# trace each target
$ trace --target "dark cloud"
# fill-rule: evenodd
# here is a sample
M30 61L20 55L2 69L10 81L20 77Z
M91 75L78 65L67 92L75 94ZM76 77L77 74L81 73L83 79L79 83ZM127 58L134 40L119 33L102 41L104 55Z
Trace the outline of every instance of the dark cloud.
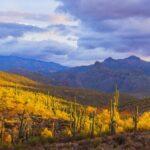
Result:
M108 50L110 49L111 50L113 49L114 52L137 52L141 53L146 56L147 55L149 55L150 57L150 49L149 51L150 45L150 37L139 37L130 36L126 37L110 38L102 39L104 38L98 38L96 39L91 37L87 38L80 38L78 42L78 44L79 46L84 48L85 49L91 49L91 50L96 48L103 47Z
M31 24L35 24L44 27L40 28L35 26L13 23L0 23L0 54L9 54L29 57L39 59L58 62L64 64L75 66L76 64L78 65L92 63L97 60L102 60L107 57L121 58L129 55L130 54L136 54L139 56L150 56L150 49L149 51L150 43L150 1L148 0L75 0L56 0L62 3L58 7L57 11L55 13L51 14L38 13L38 14L26 12L11 12L11 10L7 12L0 12L0 20L8 22L23 22ZM39 23L45 22L44 26Z
M55 33L57 33L63 36L68 35L71 31L76 29L76 26L55 25L53 25L43 28L41 28L34 26L20 24L10 23L0 23L0 55L11 55L38 59L43 60L52 61L64 64L67 61L66 58L70 52L70 51L74 49L60 40L55 39L53 40L50 38L49 40L49 36L53 36L49 33L51 31ZM33 33L38 35L36 35L32 37ZM39 37L42 36L42 38Z
M0 38L5 38L9 36L18 37L22 36L25 32L41 32L45 30L38 27L29 25L20 24L12 23L0 23Z
M38 42L28 41L18 41L14 39L8 42L4 42L6 43L0 45L0 50L1 48L0 54L11 55L23 56L30 57L34 57L38 59L44 59L46 57L51 57L51 55L58 55L62 56L68 54L69 50L70 52L70 47L66 45L53 41L42 41ZM11 52L10 50L11 48Z
M131 17L136 17L134 16L143 17L149 17L150 15L150 11L149 7L150 5L150 1L148 0L124 0L126 1L118 0L76 0L73 1L69 0L58 0L60 1L64 4L58 9L71 13L74 17L75 16L83 20L86 20L87 22L100 20L111 19L117 19Z
M87 49L103 48L112 50L115 52L129 52L138 53L144 55L150 55L150 50L149 52L150 44L150 1L148 0L124 0L126 1L118 0L78 0L74 1L68 0L59 0L64 4L59 7L58 11L62 11L68 13L81 20L82 24L88 32L94 32L88 35L83 33L83 34L79 36L78 45L80 47Z
M58 25L51 25L46 28L54 31L57 32L62 35L67 35L71 33L71 34L75 34L75 33L78 29L78 27L76 26L72 26L60 24Z

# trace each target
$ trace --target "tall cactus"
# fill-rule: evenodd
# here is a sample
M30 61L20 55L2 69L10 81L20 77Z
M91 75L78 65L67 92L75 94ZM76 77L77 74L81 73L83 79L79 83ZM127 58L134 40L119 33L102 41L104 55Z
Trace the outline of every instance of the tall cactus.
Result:
M92 112L90 115L91 124L90 125L90 135L92 139L94 137L95 123L95 112Z
M17 88L17 84L15 84L15 95L19 94L18 93L17 90L18 92Z
M118 89L117 86L117 84L115 88L114 99L114 105L115 103L116 110L118 110L119 102L119 98L120 94Z
M20 122L19 131L19 135L18 136L19 140L23 138L24 134L24 128L25 114L25 109L22 114L18 114Z
M39 101L38 94L36 91L35 94L34 104L35 106L38 102Z
M18 117L20 121L19 130L19 135L18 136L19 140L22 140L23 139L25 135L26 121L26 112L27 114L26 110L26 106L28 103L28 101L25 101L24 105L24 109L22 113L18 113Z
M49 90L47 93L47 97L44 102L45 105L48 110L49 108Z
M111 135L117 134L116 133L116 126L115 113L115 104L111 99L110 112L110 131Z
M3 139L4 131L4 124L5 118L3 117L1 117L1 129L0 133L1 143L3 143Z
M86 109L81 109L79 116L78 123L79 121L78 126L78 131L81 132L82 130L83 128L84 130L85 122L86 117L85 119L86 116L85 115Z
M117 125L116 120L115 116L116 118L116 113L118 112L119 102L119 94L120 96L119 91L116 85L115 94L114 92L114 97L113 98L115 99L111 100L110 109L110 133L113 134L111 135L116 134L116 127Z
M73 107L71 114L73 120L72 125L73 132L73 136L76 136L77 128L77 112L76 103L76 99L75 99Z
M71 128L73 136L76 136L77 131L79 133L81 131L84 117L84 111L82 110L78 111L80 110L77 110L77 107L76 100L75 98L74 103L75 104L71 105L70 110L70 120L72 121L71 125L72 123Z
M56 113L56 103L54 97L52 99L52 110L55 115Z
M134 115L133 118L134 127L134 131L137 131L138 129L139 115L139 108L140 107L136 106L136 110Z

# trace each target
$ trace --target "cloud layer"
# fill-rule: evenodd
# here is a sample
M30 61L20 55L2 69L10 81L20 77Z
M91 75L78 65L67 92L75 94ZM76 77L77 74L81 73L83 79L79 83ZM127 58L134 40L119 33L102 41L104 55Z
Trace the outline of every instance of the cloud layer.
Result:
M92 1L88 0L84 0L70 1L68 0L64 1L60 0L64 3L59 9L60 11L64 11L71 14L76 17L80 19L85 27L91 28L92 32L97 32L93 35L89 34L89 36L85 35L84 37L80 37L79 42L78 40L79 45L84 47L88 49L88 48L92 48L103 47L107 49L114 50L114 52L123 52L138 53L141 55L150 55L149 46L150 48L150 27L149 29L150 23L150 0L128 0L124 1L118 0L94 0Z
M57 62L66 65L70 65L72 66L88 64L98 60L100 61L108 57L123 58L132 55L136 55L148 60L150 57L150 49L149 51L150 43L150 0L128 0L124 1L120 0L73 0L75 1L67 0L47 0L43 2L42 0L37 1L33 0L28 3L24 0L11 0L13 1L6 0L2 3L2 7L0 9L0 55L16 55L30 57L43 60Z

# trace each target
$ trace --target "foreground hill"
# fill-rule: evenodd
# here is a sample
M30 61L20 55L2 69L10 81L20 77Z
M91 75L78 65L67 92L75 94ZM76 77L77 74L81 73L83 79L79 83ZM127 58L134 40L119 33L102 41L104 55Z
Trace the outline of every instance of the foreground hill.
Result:
M111 58L106 59L104 62L100 63L101 62L96 62L95 64L88 66L84 66L72 68L65 71L60 71L62 72L55 73L51 76L51 80L54 85L59 85L64 86L79 87L92 89L99 90L105 92L110 92L114 91L114 85L117 84L121 92L125 93L129 93L140 97L141 96L150 96L150 62L146 62L135 56L131 56L131 57L125 59L121 59L115 60Z
M106 107L93 107L89 105L83 105L77 102L76 97L72 100L62 98L55 96L51 93L50 88L53 89L53 87L49 87L33 81L24 77L12 74L1 72L0 75L0 82L2 83L0 86L0 118L1 116L0 125L0 149L22 149L26 146L26 149L30 149L30 147L39 149L35 147L39 144L39 148L45 147L47 149L51 148L51 143L56 142L59 146L59 143L67 141L74 141L102 136L119 134L121 133L137 131L150 131L150 114L149 110L141 111L141 106L136 108L137 104L133 105L132 111L128 109L120 109L119 103L122 103L121 96L119 100L119 92L117 88L111 98L111 104ZM55 94L57 94L57 87L55 87ZM98 100L101 102L101 99Z
M13 72L21 74L25 74L23 75L30 73L38 73L43 75L47 75L53 72L61 71L62 70L67 69L67 67L60 65L56 63L50 62L45 62L37 60L24 58L13 56L0 56L0 70L3 71Z
M81 104L86 105L88 105L100 107L105 107L109 105L110 101L113 97L113 95L100 92L99 92L92 90L77 88L73 88L58 86L48 86L29 79L23 76L18 75L10 73L2 72L0 72L0 85L6 87L17 87L25 90L29 90L38 92L42 92L46 94L49 92L52 95L56 97L65 99L69 101L73 101L75 100ZM121 105L125 105L129 102L134 101L134 100L137 101L134 97L127 95L123 94L122 93L120 97L121 101Z
M27 91L40 92L47 94L49 91L49 94L58 98L62 98L68 100L66 101L74 102L76 99L76 102L80 103L80 104L88 106L88 105L97 107L101 108L102 107L108 107L110 104L110 99L114 98L113 97L113 94L110 94L96 91L87 89L79 88L75 88L59 86L50 86L43 84L37 82L27 78L26 77L10 73L2 72L0 72L0 86L5 87L12 87L22 89ZM141 111L150 110L150 98L144 99L138 99L132 96L125 94L120 94L120 109L123 110L130 110L137 105L139 105Z

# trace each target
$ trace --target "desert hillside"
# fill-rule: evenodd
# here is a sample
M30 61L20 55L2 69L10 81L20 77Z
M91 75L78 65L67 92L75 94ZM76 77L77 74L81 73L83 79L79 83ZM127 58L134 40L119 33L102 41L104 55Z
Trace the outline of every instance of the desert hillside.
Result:
M46 143L50 149L52 143L60 143L68 141L76 141L84 139L91 138L97 138L102 136L113 135L117 135L122 133L131 132L145 131L145 132L150 130L149 121L150 116L149 110L140 111L140 106L138 106L136 102L133 106L132 111L129 109L124 109L120 110L119 105L119 93L118 89L114 92L113 97L110 101L109 105L102 107L96 107L88 105L83 105L79 103L74 99L69 101L65 99L53 96L48 90L41 90L42 85L26 78L17 75L1 72L0 78L1 82L0 91L0 115L1 119L0 124L0 130L1 147L4 149L9 148L16 148L20 146L21 148L40 144L44 146ZM70 144L74 147L74 143ZM68 144L64 145L64 147Z

